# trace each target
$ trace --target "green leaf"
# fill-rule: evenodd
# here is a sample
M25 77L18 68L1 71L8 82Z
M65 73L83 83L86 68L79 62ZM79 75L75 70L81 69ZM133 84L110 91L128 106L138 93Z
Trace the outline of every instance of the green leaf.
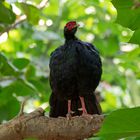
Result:
M32 84L25 81L26 80L20 80L20 79L16 81L11 84L13 90L12 91L12 92L17 94L19 96L28 96L26 95L30 96L36 93L36 89Z
M1 113L0 118L0 122L3 120L7 120L11 119L18 114L20 107L20 105L16 98L11 95L11 98L10 99L4 98L3 99L3 100L7 100L7 104L6 104L2 106L0 106L0 115Z
M40 18L40 10L34 6L30 4L24 3L19 3L20 6L22 10L26 15L28 20L31 24L37 24Z
M137 137L133 140L140 140L140 137Z
M4 75L13 75L17 76L19 73L17 69L11 64L3 53L0 53L0 76L1 74Z
M5 95L9 96L9 93L11 96L14 92L17 96L29 96L34 94L37 93L36 88L30 83L24 80L19 79L14 81L11 83L11 84L1 89L3 90L1 92L5 93ZM2 103L5 103L6 99L5 101L2 101Z
M140 35L140 29L138 30L136 30L133 34L133 35L129 41L130 43L139 44L140 44L140 37L139 39Z
M38 79L36 78L35 80L35 78L29 81L29 82L33 84L31 85L34 85L38 91L38 92L41 96L40 95L40 99L44 102L48 101L50 96L51 91L49 82L48 78Z
M99 134L106 140L117 140L121 138L137 136L140 136L140 118L139 120L140 114L140 107L136 107L138 108L123 109L117 110L113 112L108 116L105 119L103 125Z
M13 65L19 69L21 70L25 68L29 63L29 60L25 58L17 58L13 60Z
M34 66L33 65L29 65L25 73L25 74L26 79L30 80L28 79L34 79L32 78L36 77L36 70Z
M129 138L125 138L124 140L140 140L140 137L127 137Z
M36 79L28 81L33 84L37 89L39 92L44 93L46 89L46 85L45 87L41 81L38 80L40 79Z
M91 137L93 138L88 138L88 140L104 140L100 137Z
M125 27L127 27L133 30L139 29L140 28L139 24L140 26L139 14L140 16L140 8L133 8L134 6L135 5L133 0L112 0L113 5L114 5L117 10L117 17L116 22L120 24Z
M111 35L104 38L105 39L100 38L96 38L94 41L95 46L97 46L99 50L99 52L105 56L113 56L115 53L116 55L116 53L119 49L119 41L117 37L118 36Z
M6 105L10 99L11 97L12 99L12 94L11 90L12 92L12 87L10 86L5 87L7 88L2 88L1 86L0 97L0 104L1 102L0 107Z
M16 17L16 16L11 9L11 7L8 3L4 2L0 2L0 22L3 23L11 24L15 21Z
M14 97L12 92L13 88L12 86L8 86L5 88L1 88L0 95L0 115L1 113L0 117L0 121L4 120L8 120L14 117L19 111L19 107L20 107L19 103L15 97Z

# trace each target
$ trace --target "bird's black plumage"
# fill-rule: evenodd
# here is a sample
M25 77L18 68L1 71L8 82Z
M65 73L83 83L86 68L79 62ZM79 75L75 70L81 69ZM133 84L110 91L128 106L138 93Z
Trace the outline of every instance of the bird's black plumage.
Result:
M52 93L50 99L50 117L66 116L68 109L67 111L68 100L71 100L71 108L74 113L73 115L80 115L81 113L82 112L77 109L82 107L80 101L79 96L84 97L87 111L90 114L99 114L101 113L101 109L99 104L94 93L95 90L98 85L101 78L102 70L102 65L99 53L95 47L91 44L86 42L84 42L76 38L74 35L77 29L77 27L72 29L72 31L67 31L67 29L64 29L64 35L66 39L65 43L61 46L56 49L51 55L50 62L50 84L52 89Z

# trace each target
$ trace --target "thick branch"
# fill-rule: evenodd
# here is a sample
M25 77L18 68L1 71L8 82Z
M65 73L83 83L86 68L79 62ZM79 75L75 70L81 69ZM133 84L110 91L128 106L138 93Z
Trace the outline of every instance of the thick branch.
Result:
M91 116L89 115L85 117L80 116L78 117L73 117L72 119L68 120L65 118L51 118L44 116L44 110L41 108L40 108L36 110L35 111L28 114L24 114L19 116L4 124L0 125L0 140L21 140L25 138L35 138L39 140L81 140L85 138L89 137L95 134L99 129L103 121L103 118L105 118L101 115L95 115Z

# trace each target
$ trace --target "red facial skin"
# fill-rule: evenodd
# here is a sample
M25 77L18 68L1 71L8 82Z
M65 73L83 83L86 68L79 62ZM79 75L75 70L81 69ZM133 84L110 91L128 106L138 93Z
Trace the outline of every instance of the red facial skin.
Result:
M70 31L71 30L75 27L77 26L76 21L70 21L72 22L68 22L65 27Z

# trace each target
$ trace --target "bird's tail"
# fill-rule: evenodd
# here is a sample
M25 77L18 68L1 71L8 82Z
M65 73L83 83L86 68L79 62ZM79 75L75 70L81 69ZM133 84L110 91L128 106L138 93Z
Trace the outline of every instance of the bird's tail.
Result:
M100 114L98 115L102 114L102 110L98 100L95 94L96 93L91 93L93 94L87 94L84 98L85 106L88 114ZM72 103L72 111L74 111L74 115L73 113L74 116L78 115L82 115L82 110L80 98L79 99L79 96L77 100L73 100Z
M67 104L68 104L66 100L61 100L57 99L55 95L54 94L53 92L50 97L49 104L50 102L50 109L49 116L52 117L59 117L60 116L65 117L67 113Z
M88 95L85 97L84 98L86 107L88 114L100 114L98 115L102 114L102 110L98 100L95 94L95 93Z
M61 100L57 99L55 95L52 92L50 99L50 112L49 116L52 117L60 117L58 116L66 117L66 115L68 112L67 107L68 109L67 105L68 107L68 102L65 100ZM95 94L91 94L93 95L86 95L86 97L84 97L85 104L87 111L88 114L100 114L102 113L101 108L99 102L96 97ZM71 100L71 108L73 112L72 116L77 116L82 115L81 104L79 96L78 98L74 99Z

